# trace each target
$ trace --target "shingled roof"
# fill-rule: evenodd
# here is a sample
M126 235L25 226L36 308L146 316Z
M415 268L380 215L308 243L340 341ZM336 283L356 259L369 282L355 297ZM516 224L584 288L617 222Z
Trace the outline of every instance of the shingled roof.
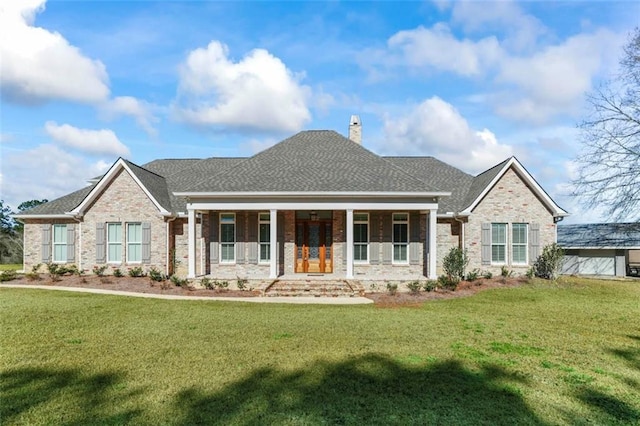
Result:
M559 225L557 229L557 240L559 245L564 248L615 248L619 249L640 248L640 223L601 223L599 224L585 224Z
M90 185L83 188L61 197L39 205L20 213L18 216L26 215L31 215L35 216L40 215L63 215L76 207L86 197L93 187L93 185Z
M234 165L233 170L220 172L205 178L197 184L186 187L182 192L188 193L207 192L419 192L440 191L440 189L415 177L388 161L334 131L303 131L257 154Z

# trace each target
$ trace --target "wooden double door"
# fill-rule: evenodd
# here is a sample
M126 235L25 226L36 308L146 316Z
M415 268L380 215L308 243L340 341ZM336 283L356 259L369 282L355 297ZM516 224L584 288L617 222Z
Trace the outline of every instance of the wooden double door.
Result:
M300 273L333 273L332 220L299 220L296 221L296 251L295 272Z

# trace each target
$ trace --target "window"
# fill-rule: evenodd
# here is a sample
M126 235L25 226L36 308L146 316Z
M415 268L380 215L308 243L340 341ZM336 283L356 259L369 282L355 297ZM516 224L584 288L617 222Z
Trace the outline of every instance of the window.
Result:
M368 262L368 236L369 238L368 223L369 217L368 213L354 213L354 262L364 263Z
M142 227L141 223L127 223L127 263L140 263L142 259L141 260L142 236Z
M220 258L222 263L235 263L235 213L222 213L220 216Z
M259 213L259 262L270 262L270 213Z
M493 223L491 231L491 259L492 263L506 263L506 241L507 225L503 223Z
M527 264L527 248L528 244L527 237L528 234L527 229L527 224L521 223L513 223L512 226L512 262L515 264Z
M107 223L107 262L112 263L122 263L122 223Z
M393 263L407 263L408 259L407 255L408 239L408 213L393 213Z
M53 224L53 261L63 263L67 261L67 225Z

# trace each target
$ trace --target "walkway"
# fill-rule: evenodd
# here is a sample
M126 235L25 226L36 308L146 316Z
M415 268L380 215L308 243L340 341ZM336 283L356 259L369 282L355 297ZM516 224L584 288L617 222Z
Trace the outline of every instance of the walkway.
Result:
M217 301L226 301L256 303L277 303L300 304L348 305L371 304L373 300L363 297L224 297L190 296L168 295L149 293L140 293L100 289L56 286L34 285L22 285L0 284L0 288L15 288L32 289L55 290L87 293L113 295L147 298L174 300L194 300Z

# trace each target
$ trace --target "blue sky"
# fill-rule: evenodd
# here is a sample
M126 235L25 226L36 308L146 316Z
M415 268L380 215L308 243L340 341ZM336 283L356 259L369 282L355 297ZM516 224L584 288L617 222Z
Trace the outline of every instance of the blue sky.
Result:
M384 155L432 155L475 175L514 154L560 205L574 214L567 222L603 221L597 210L585 212L567 195L579 146L575 125L585 113L584 95L614 73L624 44L640 15L640 2L316 2L84 1L0 0L1 166L1 198L13 207L28 199L55 198L81 187L88 178L102 174L120 155L140 165L157 158L195 158L251 155L303 129L332 129L346 135L350 114L361 115L364 147Z

